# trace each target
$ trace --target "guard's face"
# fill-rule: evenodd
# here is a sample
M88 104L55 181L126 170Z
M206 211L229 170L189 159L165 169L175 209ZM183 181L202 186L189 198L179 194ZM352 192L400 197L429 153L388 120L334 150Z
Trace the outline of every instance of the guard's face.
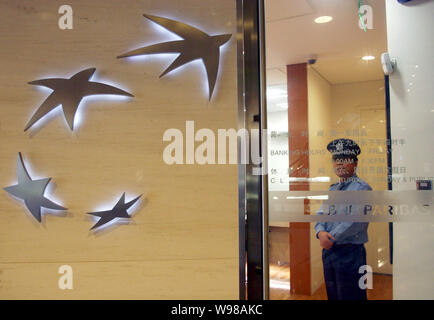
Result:
M336 175L341 178L347 178L352 177L354 173L357 166L357 160L356 162L354 158L332 158L333 168Z

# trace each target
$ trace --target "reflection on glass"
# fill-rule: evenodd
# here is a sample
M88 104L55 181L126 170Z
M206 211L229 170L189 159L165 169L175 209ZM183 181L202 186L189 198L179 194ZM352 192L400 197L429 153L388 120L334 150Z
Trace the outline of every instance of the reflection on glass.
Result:
M281 201L275 191L287 191L285 198L296 203L286 208L300 215L314 215L322 210L321 200L327 199L327 195L309 196L293 195L290 191L328 191L332 185L344 192L348 190L388 190L391 167L387 164L392 141L387 135L386 84L380 58L381 53L387 52L386 14L384 1L363 1L363 8L359 8L354 2L345 0L327 1L266 1L267 90L268 152L268 175L269 191L273 193L270 198L269 216L273 217L273 201ZM360 258L361 264L370 267L358 275L358 267L353 277L353 281L359 280L363 275L368 299L392 299L392 266L390 256L392 245L389 223L381 223L368 223L335 222L342 232L338 233L326 223L321 225L310 222L278 221L270 220L269 252L270 274L270 299L332 299L330 291L328 296L323 274L333 269L323 268L330 260L323 261L323 249L317 236L318 231L326 231L339 238L331 241L332 246L354 244L358 247L343 247L347 257L354 255ZM343 168L327 149L327 144L337 139L352 139L363 151L358 155L354 173L360 180L352 182L341 188L339 172ZM344 299L361 299L356 295L352 295L344 290ZM345 259L341 257L331 263L339 265Z

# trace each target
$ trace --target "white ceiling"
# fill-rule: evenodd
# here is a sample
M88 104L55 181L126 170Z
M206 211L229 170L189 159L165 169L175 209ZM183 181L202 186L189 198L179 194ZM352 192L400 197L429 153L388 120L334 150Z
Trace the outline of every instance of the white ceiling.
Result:
M286 65L305 62L309 54L315 54L319 57L313 68L332 84L374 80L382 79L383 75L380 60L380 54L387 51L385 12L384 0L363 0L361 4L367 4L373 7L374 28L365 32L358 27L358 11L357 0L265 0L266 6L265 16L266 24L267 85L286 83ZM333 21L325 24L317 24L313 22L315 18L324 15L333 16ZM362 61L361 57L366 55L374 55L376 59L369 62Z

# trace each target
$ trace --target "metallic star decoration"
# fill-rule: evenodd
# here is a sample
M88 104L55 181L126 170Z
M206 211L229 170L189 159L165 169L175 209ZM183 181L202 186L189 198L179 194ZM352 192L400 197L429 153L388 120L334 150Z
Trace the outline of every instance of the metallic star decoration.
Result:
M67 209L59 205L44 197L45 189L52 178L48 178L36 180L32 180L25 167L21 153L18 153L17 168L18 184L16 185L4 188L8 193L18 198L23 200L27 208L36 219L41 223L41 207L57 210L67 210Z
M131 218L127 211L130 207L134 205L142 195L141 195L125 204L125 192L123 194L113 209L109 210L89 213L88 214L99 217L101 218L98 221L90 230L95 229L104 225L116 218Z
M184 40L166 42L136 49L116 57L121 58L142 55L168 53L181 53L173 62L160 76L160 78L175 69L196 59L201 59L205 67L207 73L209 90L209 99L211 99L217 78L220 56L219 47L227 42L231 38L231 34L224 34L215 36L211 36L198 29L184 23L161 17L144 14L143 16L152 21L183 38Z
M103 94L120 95L133 97L133 95L125 91L109 85L97 82L93 82L89 81L96 69L94 68L88 68L77 73L68 79L60 78L53 78L37 80L28 83L32 85L38 85L47 87L53 90L53 91L37 110L25 127L24 131L27 130L57 106L62 105L63 112L66 120L71 130L74 128L74 118L81 101L85 96Z

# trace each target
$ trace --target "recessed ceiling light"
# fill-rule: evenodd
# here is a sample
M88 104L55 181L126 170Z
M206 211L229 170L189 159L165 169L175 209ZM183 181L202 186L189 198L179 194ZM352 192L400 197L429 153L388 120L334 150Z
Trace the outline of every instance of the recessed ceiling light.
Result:
M375 56L366 55L368 56L364 56L363 55L362 60L366 61L370 61L375 59Z
M319 24L326 23L327 23L333 20L333 17L329 16L321 16L319 17L314 20L316 24L317 23Z

